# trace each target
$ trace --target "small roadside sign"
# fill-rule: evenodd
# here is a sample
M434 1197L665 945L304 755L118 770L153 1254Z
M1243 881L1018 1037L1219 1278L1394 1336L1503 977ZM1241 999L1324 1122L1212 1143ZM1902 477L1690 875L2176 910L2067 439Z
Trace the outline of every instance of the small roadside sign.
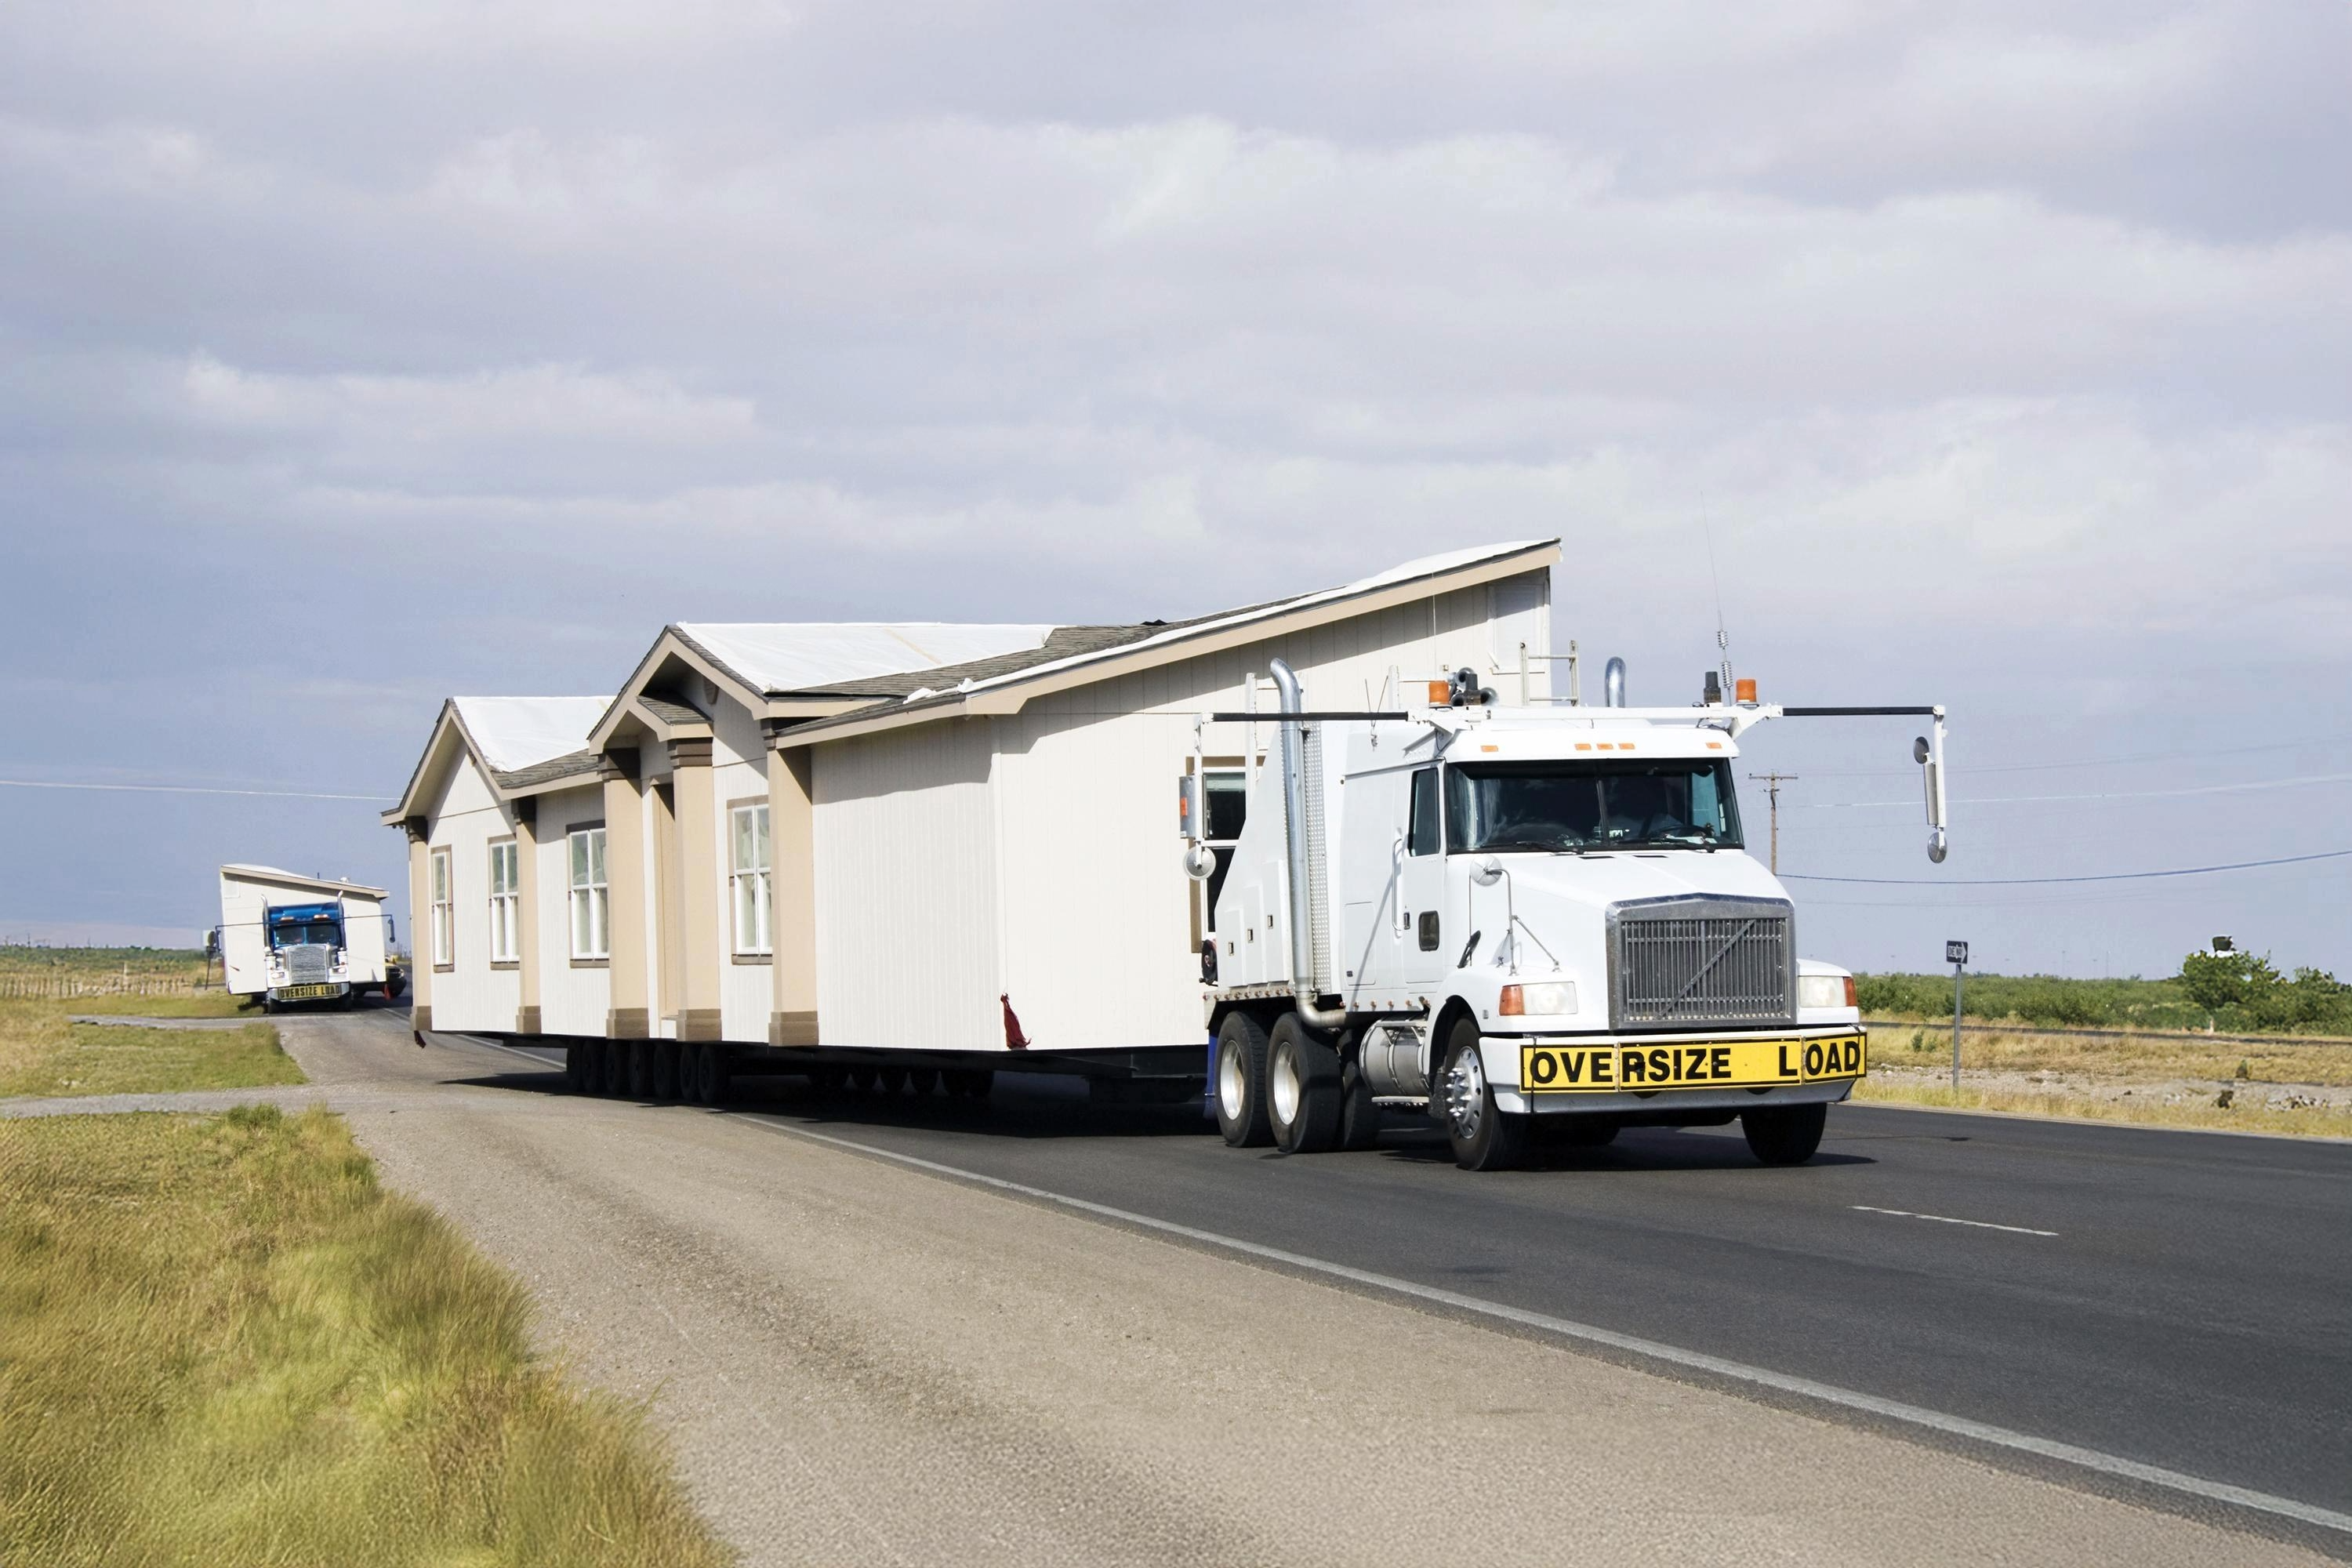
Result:
M1945 945L1945 962L1955 964L1966 964L1969 960L1969 943L1964 941L1948 941Z

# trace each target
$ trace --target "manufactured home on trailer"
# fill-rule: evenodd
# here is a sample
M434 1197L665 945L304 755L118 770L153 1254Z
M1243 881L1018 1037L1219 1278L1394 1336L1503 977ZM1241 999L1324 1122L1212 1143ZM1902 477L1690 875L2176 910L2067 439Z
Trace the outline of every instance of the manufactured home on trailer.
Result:
M1323 705L1393 707L1405 685L1467 668L1519 704L1545 704L1551 691L1550 579L1557 541L1459 550L1339 587L1190 619L1124 625L674 625L664 629L613 698L450 699L403 795L383 820L406 831L415 933L415 1026L568 1045L575 1077L623 1073L642 1091L684 1085L706 1092L730 1070L950 1070L1008 1065L1196 1090L1203 1070L1202 948L1255 775L1276 741L1270 673L1280 660ZM1197 852L1177 834L1178 780L1204 810Z

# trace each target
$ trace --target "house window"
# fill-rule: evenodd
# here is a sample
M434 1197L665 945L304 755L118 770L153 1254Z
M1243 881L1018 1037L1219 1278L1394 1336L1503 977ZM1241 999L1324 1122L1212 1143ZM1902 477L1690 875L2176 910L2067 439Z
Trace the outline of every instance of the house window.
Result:
M746 955L767 955L772 952L772 927L770 808L765 803L735 806L730 813L732 906L734 913L734 952Z
M489 844L489 955L493 963L515 963L520 959L520 905L519 846L513 839Z
M431 850L428 858L430 887L430 942L431 961L437 969L454 965L454 917L451 852L447 847Z
M572 956L576 959L609 959L609 906L606 873L606 830L601 826L572 831L568 836Z

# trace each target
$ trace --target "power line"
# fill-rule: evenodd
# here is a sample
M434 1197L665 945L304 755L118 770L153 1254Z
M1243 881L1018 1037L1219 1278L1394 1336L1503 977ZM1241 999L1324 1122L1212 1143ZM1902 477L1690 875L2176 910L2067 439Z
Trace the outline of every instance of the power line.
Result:
M83 782L32 781L0 778L0 786L37 789L145 793L163 793L325 800L378 802L378 795L185 785L119 784Z
M2018 797L1979 797L1956 800L1953 804L1967 805L1990 805L2157 798L2175 798L2352 782L2352 773L2347 773L2161 790L2094 793ZM1793 809L1916 807L1920 803L1914 799L1898 801L1801 803Z
M1883 886L1933 886L1939 887L2049 885L2149 879L2209 874L2352 857L2352 847L2305 855L2218 865L2150 871L2052 878L1970 879L1884 879L1781 873L1783 879Z
M2306 741L2247 746L2236 745L2201 750L2143 754L2130 757L2026 763L1972 765L1967 770L1971 774L2134 765L2146 763L2184 760L2205 761L2284 751L2317 749L2318 742ZM1916 769L1815 770L1818 777L1914 776Z

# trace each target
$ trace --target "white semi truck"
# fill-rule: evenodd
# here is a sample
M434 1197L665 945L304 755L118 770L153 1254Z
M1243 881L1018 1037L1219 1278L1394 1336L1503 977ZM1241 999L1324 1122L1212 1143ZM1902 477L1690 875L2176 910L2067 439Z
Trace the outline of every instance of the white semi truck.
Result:
M221 921L215 941L223 960L225 988L235 995L257 998L267 1011L299 1003L350 1007L361 994L379 993L388 1001L400 995L405 982L390 917L383 910L386 889L299 874L259 865L232 864L219 868Z
M1486 1171L1517 1163L1538 1134L1603 1145L1622 1127L1742 1124L1748 1145L1766 1164L1801 1163L1817 1151L1828 1105L1848 1097L1867 1063L1850 972L1798 955L1795 905L1774 875L1747 853L1733 780L1739 734L1772 717L1915 715L1931 721L1913 753L1923 769L1931 859L1945 857L1944 715L1941 708L1785 708L1757 703L1751 682L1734 682L1729 701L1711 674L1701 704L1675 710L1622 706L1622 662L1612 660L1606 705L1502 708L1469 670L1405 689L1414 700L1387 712L1311 712L1290 669L1273 666L1282 712L1215 715L1280 725L1276 761L1251 779L1245 825L1225 869L1202 955L1215 1111L1226 1142L1302 1152L1368 1143L1384 1107L1423 1109L1445 1129L1460 1166ZM1186 789L1187 870L1205 880L1216 867L1202 838L1205 811Z

